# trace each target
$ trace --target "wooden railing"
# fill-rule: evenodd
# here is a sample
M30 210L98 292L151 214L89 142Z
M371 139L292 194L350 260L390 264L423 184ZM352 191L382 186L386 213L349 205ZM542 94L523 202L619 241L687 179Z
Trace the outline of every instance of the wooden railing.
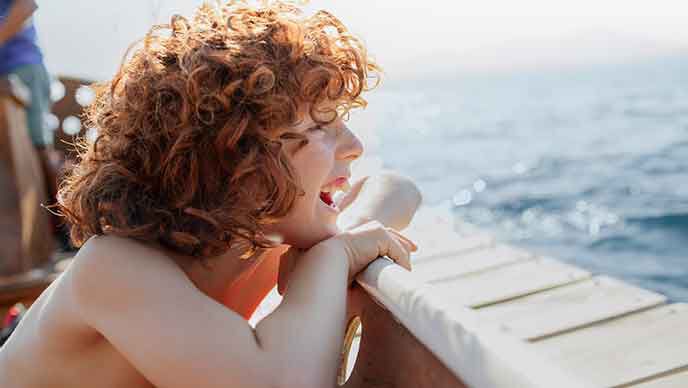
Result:
M48 262L53 251L54 247L50 229L49 213L40 206L48 201L41 167L36 153L30 141L24 109L10 96L0 96L0 276L18 275L39 267Z

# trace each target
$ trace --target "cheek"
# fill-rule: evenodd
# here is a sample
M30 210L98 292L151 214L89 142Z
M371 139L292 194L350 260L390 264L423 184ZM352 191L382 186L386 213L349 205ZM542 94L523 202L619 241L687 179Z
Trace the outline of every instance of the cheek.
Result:
M319 144L309 144L299 151L293 160L293 165L298 172L303 183L306 185L310 182L317 181L317 183L323 183L321 180L327 177L332 169L333 161L333 157L329 146L325 144Z

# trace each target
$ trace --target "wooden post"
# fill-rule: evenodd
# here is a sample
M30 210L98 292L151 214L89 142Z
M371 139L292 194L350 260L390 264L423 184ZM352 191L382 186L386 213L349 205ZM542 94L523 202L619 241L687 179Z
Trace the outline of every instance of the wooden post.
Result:
M49 220L49 213L39 205L47 202L46 190L42 170L36 152L31 143L27 129L25 110L9 96L0 96L0 276L17 275L42 266L49 261L54 247L54 243Z

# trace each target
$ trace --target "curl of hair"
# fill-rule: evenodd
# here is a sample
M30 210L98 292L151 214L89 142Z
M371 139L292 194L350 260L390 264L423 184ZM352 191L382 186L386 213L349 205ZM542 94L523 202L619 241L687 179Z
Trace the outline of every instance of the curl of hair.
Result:
M308 142L304 135L289 132L288 128L298 123L304 108L308 107L310 113L330 110L332 120L367 103L360 94L377 86L381 69L367 56L364 46L331 14L322 10L309 17L302 17L298 7L290 3L277 1L254 7L243 1L232 1L217 6L201 5L190 20L175 14L168 24L153 26L142 41L130 48L118 72L109 82L93 85L97 96L85 113L86 124L98 130L96 140L77 139L78 161L60 186L57 206L71 228L70 239L77 248L93 235L108 234L155 242L189 256L203 259L220 255L235 246L243 247L241 258L251 257L258 249L278 245L264 231L266 226L285 216L302 190L286 154L283 142L298 139L301 147Z

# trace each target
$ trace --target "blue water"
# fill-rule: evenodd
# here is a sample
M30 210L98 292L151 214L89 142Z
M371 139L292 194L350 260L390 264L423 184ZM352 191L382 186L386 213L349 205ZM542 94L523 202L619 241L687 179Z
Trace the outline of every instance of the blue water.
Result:
M500 240L586 268L596 274L605 274L667 295L671 301L688 301L688 57L676 57L642 63L495 75L432 76L414 81L386 80L382 87L370 96L366 125L374 129L379 136L368 150L383 157L384 166L407 174L418 182L429 205L450 201L452 215L495 233Z

